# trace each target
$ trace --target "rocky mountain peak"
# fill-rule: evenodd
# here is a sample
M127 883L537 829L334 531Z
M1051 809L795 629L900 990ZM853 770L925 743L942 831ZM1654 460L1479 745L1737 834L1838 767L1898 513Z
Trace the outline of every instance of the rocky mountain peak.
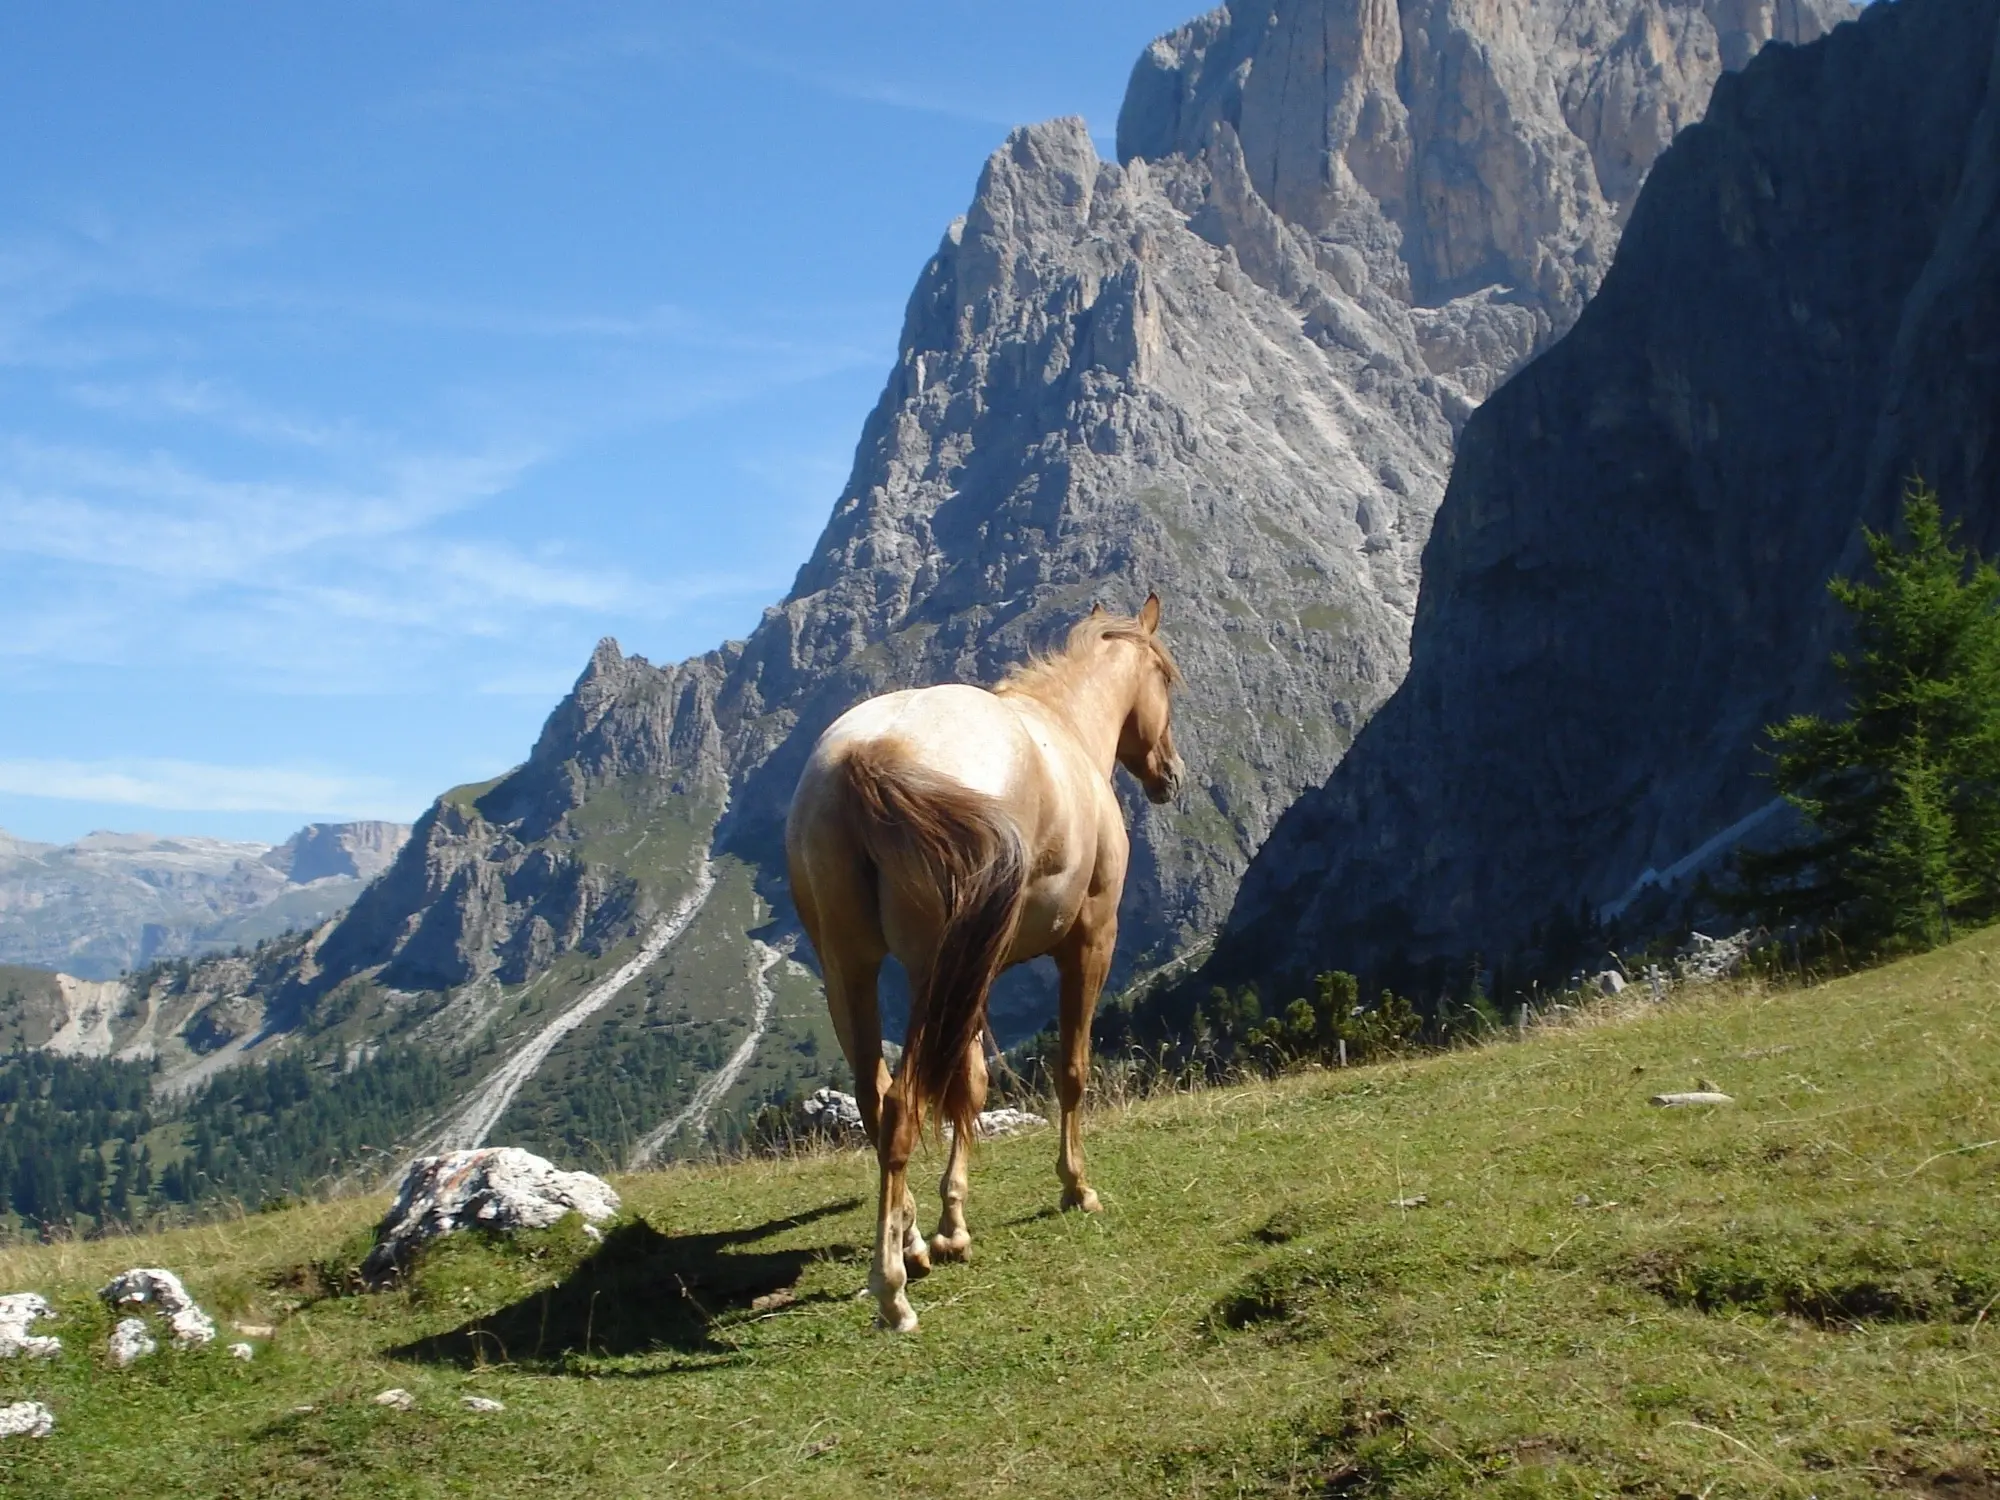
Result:
M683 886L626 882L621 849L660 850L647 819L674 817L753 870L781 928L787 916L781 825L799 766L820 729L860 697L913 683L990 680L1098 601L1128 609L1157 589L1188 682L1176 726L1195 784L1172 809L1127 796L1135 849L1120 968L1162 962L1215 929L1250 856L1300 789L1320 783L1404 672L1419 564L1461 424L1492 388L1572 320L1607 265L1631 189L1678 122L1696 117L1723 65L1724 34L1804 35L1845 13L1831 0L1610 0L1553 7L1512 0L1268 0L1217 10L1148 48L1121 112L1119 162L1101 162L1080 119L1015 129L987 161L971 203L921 270L906 310L899 349L828 523L790 591L745 642L663 669L602 642L521 769L492 787L456 793L322 949L328 975L374 967L413 987L536 973L570 946L608 948L639 935ZM1014 1025L1039 1020L1040 999L1024 991L1002 1005Z
M1563 7L1484 0L1248 0L1218 9L1152 44L1136 63L1117 125L1119 159L1199 158L1233 136L1251 186L1276 215L1317 242L1355 254L1384 291L1428 309L1496 288L1535 317L1481 330L1487 339L1504 331L1517 355L1569 324L1599 283L1646 171L1679 129L1698 117L1720 72L1742 66L1765 42L1807 42L1854 13L1847 0L1599 0Z

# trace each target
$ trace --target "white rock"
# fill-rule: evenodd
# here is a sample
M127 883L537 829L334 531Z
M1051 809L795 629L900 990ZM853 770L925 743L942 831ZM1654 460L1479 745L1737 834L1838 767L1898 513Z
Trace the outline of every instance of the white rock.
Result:
M822 1086L797 1105L798 1122L803 1131L858 1143L865 1141L865 1128L855 1095Z
M1692 933L1675 961L1679 974L1684 981L1697 984L1717 981L1735 973L1751 949L1751 934L1747 929L1727 937L1711 938L1699 932Z
M975 1122L975 1135L982 1139L1000 1138L1047 1125L1047 1118L1028 1111L1013 1108L1003 1108L982 1112Z
M483 1413L497 1413L505 1410L504 1403L494 1399L480 1396L466 1396L461 1399L461 1406L468 1411Z
M415 1406L415 1398L410 1392L402 1388L391 1388L381 1392L372 1399L375 1405L407 1412Z
M239 1334L247 1338L255 1338L268 1339L274 1335L276 1329L271 1325L267 1325L238 1322L234 1326L234 1330Z
M1720 1091L1705 1090L1656 1094L1649 1100L1653 1106L1665 1108L1675 1108L1729 1105L1734 1103L1733 1097Z
M1616 970L1605 970L1596 975L1593 982L1600 992L1607 996L1616 996L1626 988L1627 982L1624 976Z
M28 1330L31 1324L38 1319L54 1320L54 1315L45 1299L37 1293L18 1293L0 1297L0 1359L17 1357L52 1358L61 1351L61 1341L57 1337L32 1335Z
M118 1322L108 1339L108 1350L112 1363L119 1368L127 1367L139 1359L153 1354L159 1346L151 1336L144 1320L137 1317L127 1317Z
M237 1342L228 1346L227 1352L232 1359L245 1362L251 1361L255 1356L254 1346L246 1342Z
M121 1274L99 1292L100 1299L113 1305L148 1305L157 1309L167 1320L171 1339L176 1347L184 1350L208 1344L217 1336L214 1321L195 1303L175 1274L162 1268L134 1268Z
M39 1402L25 1401L0 1408L0 1437L14 1437L18 1436L41 1437L48 1435L55 1425L54 1415L49 1408Z
M588 1220L606 1220L617 1214L622 1202L610 1186L591 1173L562 1171L546 1160L519 1148L503 1147L460 1151L415 1160L406 1173L395 1204L378 1226L376 1243L363 1264L363 1274L375 1280L393 1273L416 1247L440 1235L473 1226L506 1232L549 1227L574 1210Z
M801 1130L857 1144L865 1140L865 1130L857 1099L851 1094L829 1088L820 1088L797 1105L797 1117ZM1000 1138L1048 1124L1046 1117L1010 1107L981 1112L974 1131L982 1139Z

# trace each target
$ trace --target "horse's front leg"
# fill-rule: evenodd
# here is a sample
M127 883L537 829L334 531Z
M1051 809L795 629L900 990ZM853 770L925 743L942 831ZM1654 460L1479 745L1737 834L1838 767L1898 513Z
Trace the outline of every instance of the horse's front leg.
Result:
M1116 909L1094 922L1080 920L1054 954L1060 978L1059 1053L1056 1081L1061 1116L1057 1168L1063 1186L1061 1208L1096 1212L1101 1207L1097 1196L1086 1182L1081 1137L1081 1108L1090 1069L1091 1022L1099 995L1109 970L1116 939Z
M930 1240L930 1250L937 1259L962 1261L969 1257L971 1239L964 1209L968 1189L970 1141L965 1134L954 1133L949 1150L947 1164L940 1182L942 1209L938 1231ZM963 1080L974 1115L983 1109L987 1098L988 1075L981 1038L976 1036L968 1049L963 1066Z

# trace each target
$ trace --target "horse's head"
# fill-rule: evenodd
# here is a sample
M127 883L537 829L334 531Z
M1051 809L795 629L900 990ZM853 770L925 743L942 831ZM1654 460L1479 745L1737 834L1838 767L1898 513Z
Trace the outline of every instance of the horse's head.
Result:
M1141 783L1150 801L1156 804L1167 804L1178 794L1186 769L1174 746L1171 723L1171 693L1181 678L1176 665L1157 633L1162 609L1158 597L1151 593L1136 618L1138 630L1121 637L1145 654L1136 676L1132 704L1119 733L1117 760Z

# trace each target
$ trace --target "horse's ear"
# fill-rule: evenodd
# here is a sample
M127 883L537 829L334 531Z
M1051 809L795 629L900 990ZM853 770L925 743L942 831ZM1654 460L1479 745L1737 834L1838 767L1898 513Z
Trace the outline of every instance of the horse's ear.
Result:
M1106 613L1105 607L1100 600L1094 603L1089 618L1095 618Z
M1139 623L1148 634L1156 632L1160 621L1161 604L1157 594L1150 592L1138 615Z

